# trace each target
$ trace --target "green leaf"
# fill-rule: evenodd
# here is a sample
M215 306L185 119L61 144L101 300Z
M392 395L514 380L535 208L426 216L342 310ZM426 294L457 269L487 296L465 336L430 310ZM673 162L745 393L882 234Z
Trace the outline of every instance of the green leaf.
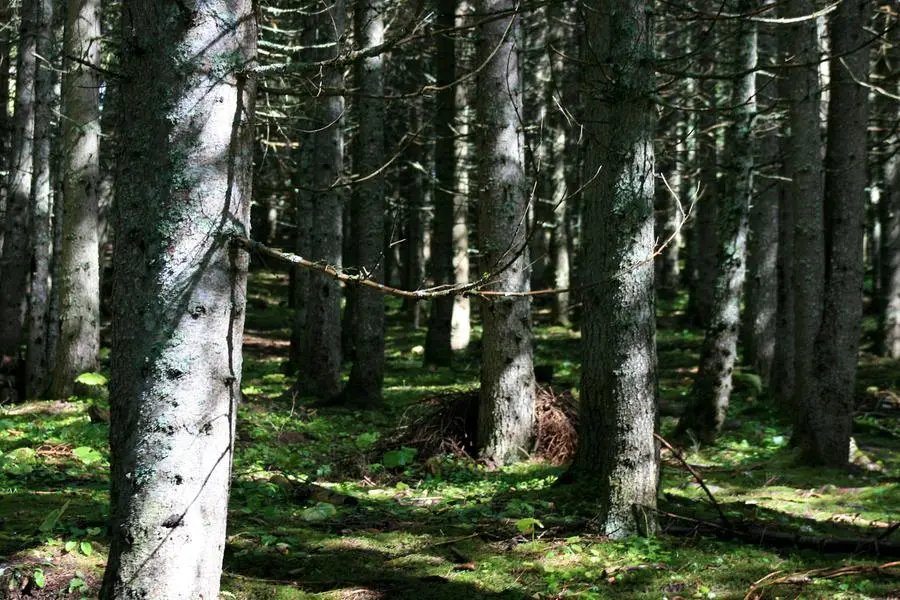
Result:
M359 450L368 450L372 448L379 438L378 432L365 432L355 437L355 444Z
M72 578L69 582L68 589L68 593L72 593L76 591L83 590L87 590L87 585L83 578L77 577L77 576Z
M411 448L404 447L399 450L389 451L384 454L382 462L385 468L391 469L406 466L412 463L418 450Z
M81 462L88 465L99 461L103 459L103 455L95 449L85 446L74 448L73 453Z
M79 545L81 552L86 556L91 556L93 553L93 548L91 543L87 541L82 541Z
M40 525L39 530L43 533L50 533L55 527L68 506L70 501L67 500L60 509L55 509L51 511Z
M107 384L108 382L107 378L103 375L99 373L87 372L79 375L75 380L75 382L90 386L102 386Z
M540 528L544 527L542 523L538 520L529 516L528 518L523 518L516 521L515 524L520 533L524 534L533 533L535 529L535 527Z
M276 542L278 538L275 536L266 534L260 537L260 543L264 546L269 546Z
M38 588L42 588L46 585L46 581L45 576L42 569L39 568L34 570L33 575L33 580L35 584Z
M71 553L75 551L78 545L78 543L74 540L70 540L65 543L64 548L67 553Z
M301 519L308 522L317 522L326 520L336 515L337 511L333 505L319 502L315 506L305 509L301 514Z

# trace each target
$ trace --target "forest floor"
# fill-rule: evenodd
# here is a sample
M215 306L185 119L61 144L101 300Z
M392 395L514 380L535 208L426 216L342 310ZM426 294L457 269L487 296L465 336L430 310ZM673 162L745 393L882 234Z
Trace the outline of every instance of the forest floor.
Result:
M625 599L900 598L900 507L900 364L862 355L855 437L871 466L846 472L796 467L788 444L791 429L761 392L753 373L738 371L728 430L715 447L685 447L682 459L664 450L660 503L661 534L653 538L611 542L596 534L597 510L589 489L552 486L564 468L546 456L496 471L453 453L428 457L401 442L397 428L433 409L444 393L477 390L479 358L476 349L461 355L452 369L423 369L421 353L425 330L413 331L395 303L390 304L385 408L377 413L313 407L309 399L289 397L291 378L285 375L291 313L279 300L285 297L286 276L256 274L251 281L241 404L221 599L332 599L621 598ZM98 391L64 401L36 402L0 407L0 598L94 598L105 562L108 473L107 425L97 413L105 401L100 378L87 378L82 389ZM701 335L678 324L677 306L662 307L658 337L661 399L670 412L682 405L697 364ZM577 392L579 372L578 333L544 324L537 313L536 363L554 366L552 388L560 398ZM661 434L671 433L676 419L663 417Z

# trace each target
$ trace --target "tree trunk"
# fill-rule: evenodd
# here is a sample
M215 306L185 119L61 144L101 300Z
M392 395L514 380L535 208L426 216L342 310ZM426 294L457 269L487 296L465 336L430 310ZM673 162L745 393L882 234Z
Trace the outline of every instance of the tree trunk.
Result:
M341 187L332 187L342 178L344 153L343 126L344 101L343 96L332 95L314 99L316 105L313 112L315 132L308 141L315 154L311 185L316 191L312 200L312 248L310 254L314 259L330 265L340 266L342 261L342 231L343 193ZM341 377L341 287L336 280L311 272L308 276L308 307L306 311L306 350L300 373L306 372L306 390L319 397L330 398L340 393ZM316 45L334 48L321 58L325 60L339 54L340 40L344 34L345 8L343 0L335 0L326 11L315 16ZM343 85L342 69L332 68L325 71L323 86L329 89L341 89Z
M505 15L479 25L478 49L479 65L495 52L479 74L475 121L478 153L478 187L479 191L478 242L482 272L492 272L509 263L509 267L500 274L490 289L506 292L523 292L529 290L529 265L525 222L528 202L525 189L523 139L518 117L522 99L518 43L520 39L519 15ZM477 443L481 457L498 464L505 464L523 457L531 450L534 428L534 384L530 297L496 297L482 303L483 345L478 434ZM510 12L518 5L512 0L480 0L477 6L479 15L494 15Z
M595 182L584 190L584 268L581 409L578 450L572 466L575 477L597 485L600 531L616 539L634 534L651 535L657 528L655 511L659 468L659 451L653 436L658 426L654 294L654 150L655 108L651 99L655 89L650 4L642 0L583 2L587 30L585 38L586 144L585 177L590 177L603 165Z
M572 13L558 3L551 3L547 8L547 17L550 42L543 51L548 54L550 65L550 75L545 91L543 101L550 108L548 133L551 137L549 157L547 168L551 169L549 197L553 208L550 248L550 255L552 274L552 288L566 291L571 286L568 221L569 204L567 196L574 191L567 188L567 169L576 167L567 165L571 160L567 153L569 141L566 121L560 111L556 109L555 104L566 105L563 98L564 86L565 61L559 49L566 53L572 49L571 38L562 20L572 17ZM552 316L555 323L564 326L570 326L569 306L571 293L564 291L552 295Z
M792 268L794 307L794 404L796 409L794 435L798 439L807 424L801 404L815 402L819 396L817 379L814 371L815 341L821 322L824 287L824 222L822 201L823 191L819 105L820 96L818 68L819 55L816 23L808 20L790 26L787 71L788 120L790 128L785 155L785 174L792 178L789 191L793 224ZM797 17L810 14L816 5L808 0L797 0L784 5L784 17Z
M53 244L51 217L52 207L50 172L52 112L54 108L53 71L50 61L54 51L53 0L38 0L36 27L36 53L44 59L36 66L35 87L33 176L32 181L32 207L30 241L32 260L31 290L28 301L28 340L26 354L26 388L28 398L43 398L46 394L50 372L47 329L50 294L51 251Z
M57 342L52 387L54 397L66 397L72 393L75 377L82 372L96 370L98 365L100 320L99 229L99 183L100 101L97 71L87 65L100 65L100 0L68 0L66 17L64 51L65 57L75 57L87 64L68 58L62 84L63 142L63 238L59 256L60 333Z
M121 125L121 151L117 193L117 231L112 351L111 412L112 513L110 550L101 599L164 598L168 600L217 599L222 564L237 401L240 396L241 346L245 309L247 254L229 244L234 235L247 235L251 194L255 84L242 70L256 63L257 31L252 3L212 0L189 10L182 4L137 0L123 5L122 105L130 108Z
M12 8L10 0L0 0L0 22L8 24L0 29L0 101L2 105L0 109L0 172L6 172L9 156L9 143L12 133L11 116L8 111L10 92L11 55L12 43ZM2 251L5 227L6 185L0 185L0 251Z
M403 266L404 270L403 287L409 290L418 289L423 286L425 275L425 258L424 251L426 218L425 214L428 197L425 173L431 171L429 158L425 143L420 139L416 139L407 148L406 161L401 171L402 176L401 193L405 198L406 223L403 247ZM423 127L423 102L421 98L411 100L409 107L409 126L411 132L420 132ZM422 302L409 300L404 303L414 329L418 329L421 325L424 307ZM423 65L417 54L408 62L408 67L417 82L423 75Z
M867 132L868 90L864 85L868 80L870 35L866 30L872 10L871 3L865 0L851 0L840 4L831 22L830 38L832 43L831 86L828 110L828 132L825 162L825 286L821 328L816 339L815 371L820 397L802 398L800 418L808 424L798 439L803 459L807 464L841 467L848 463L854 404L854 390L862 323L864 263L863 254L868 174Z
M755 22L742 18L736 25L737 56L731 68L741 75L733 81L731 104L733 124L729 132L728 191L723 195L718 212L717 235L719 242L717 257L718 262L713 301L701 352L699 370L692 388L688 407L675 432L681 435L691 430L701 441L712 442L720 434L725 418L732 386L732 375L736 359L738 338L740 330L740 307L746 267L747 241L749 230L749 214L753 188L752 174L754 162L753 126L756 113L755 69L757 61L757 32ZM753 8L753 0L738 0L735 7L743 14L749 14Z
M454 262L454 224L457 190L456 132L454 127L457 110L457 90L452 84L456 77L456 54L454 33L448 31L438 36L435 52L435 66L438 91L436 100L435 129L435 184L433 231L431 239L431 270L435 285L451 285L455 283ZM445 366L450 365L453 354L452 343L452 322L455 299L451 297L432 299L426 337L424 358L425 364ZM436 26L439 30L452 30L455 23L456 0L439 0L437 7L438 15Z
M469 206L470 188L469 184L470 154L469 149L471 145L469 138L471 111L469 107L470 87L469 80L463 79L455 84L456 126L458 136L455 141L455 161L456 167L454 187L454 217L452 230L454 283L458 285L469 282ZM469 344L471 336L471 305L469 297L458 295L454 300L451 322L451 349L455 351L465 350ZM456 73L470 73L471 52L469 45L456 44ZM466 0L457 0L457 12L464 15L470 8L470 3ZM458 16L455 23L461 27L469 24L466 16Z
M778 61L774 26L763 24L759 36L759 54L766 67L765 71L757 72L757 87L762 105L757 123L759 134L759 159L761 173L756 178L756 196L750 212L750 236L748 250L746 293L746 307L742 329L744 344L744 362L753 367L767 388L770 382L775 350L778 285L777 271L778 251L778 215L781 186L777 176L780 156L777 83L772 70Z
M716 225L720 190L717 176L719 159L717 93L715 82L708 80L700 81L703 101L705 105L698 115L698 145L695 157L699 181L698 199L694 209L696 217L693 226L693 243L689 251L694 255L691 261L697 273L691 284L688 311L691 322L696 326L705 328L709 322L714 294L716 266L716 250L717 246Z
M900 102L878 93L875 98L879 108L879 117L884 123L879 132L890 132L883 151L885 158L881 167L882 181L882 191L878 206L878 220L880 227L880 266L878 347L882 355L895 359L900 359L900 136L896 129L896 123L900 122ZM900 72L896 69L900 58L900 29L896 15L892 20L885 23L884 30L888 31L888 43L876 65L876 72L879 76L879 81L873 82L896 96L900 91Z
M356 62L355 75L356 85L361 94L357 102L359 122L353 165L357 174L368 179L354 186L351 204L351 229L357 250L355 266L363 270L370 279L383 281L385 262L390 258L383 255L385 202L382 176L376 172L384 162L384 150L383 55L379 54ZM385 311L383 295L371 289L359 288L355 292L357 298L356 317L353 323L355 354L349 380L344 392L346 402L365 406L380 405L384 375ZM357 0L354 17L356 42L361 50L384 43L384 0Z
M792 415L794 411L795 389L795 373L796 313L794 293L794 237L793 174L790 156L792 141L789 134L791 125L790 115L782 111L779 129L780 136L779 145L780 162L778 171L783 179L791 183L779 185L778 204L778 250L776 266L777 292L776 335L770 395L776 400L785 414ZM785 64L785 58L791 53L796 29L784 26L776 26L777 30L778 64ZM783 102L790 102L793 84L792 79L793 68L776 70L778 76L777 93ZM777 0L766 0L772 4L777 5ZM776 9L776 14L783 11Z
M35 48L36 40L37 0L23 0L21 7L21 18L16 68L16 84L7 188L6 209L4 217L5 229L0 266L0 355L18 357L23 338L24 310L27 293L30 257L27 233L29 222L32 175L35 100L34 91L36 69Z

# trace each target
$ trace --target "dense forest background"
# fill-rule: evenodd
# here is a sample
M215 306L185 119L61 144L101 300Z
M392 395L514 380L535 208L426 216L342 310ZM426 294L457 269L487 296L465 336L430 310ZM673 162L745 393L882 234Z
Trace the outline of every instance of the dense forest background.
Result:
M222 594L264 597L280 586L305 594L329 594L340 588L265 569L265 562L363 530L389 531L393 520L424 525L379 503L378 489L416 490L433 517L454 493L446 484L501 486L465 494L484 501L538 555L564 547L579 567L559 581L505 564L447 597L617 596L610 586L633 571L671 569L700 579L696 559L674 558L674 535L721 537L731 561L760 569L769 556L732 554L743 543L860 554L894 554L896 484L900 368L900 13L895 2L878 0L564 1L463 0L181 1L18 0L0 6L0 171L0 408L7 427L0 446L7 510L49 485L56 505L43 505L4 544L0 575L12 597L62 592L114 598L214 598L220 593L223 563L250 565ZM780 502L809 487L822 497L864 478L869 523L850 532L791 522L775 528L781 506L747 510L748 486L705 482L717 469L751 478L761 459L799 482ZM438 540L445 522L428 522L426 550L478 538L484 543L456 554L441 582L455 585L498 555L496 527L475 519L475 526ZM888 578L897 564L849 563L792 580L764 571L719 585L719 592L760 599L779 586L845 577ZM94 557L92 537L106 563L66 567L48 588L44 566L21 555L41 539L55 559ZM707 585L647 577L622 594L716 595ZM92 490L77 523L65 529L66 488ZM666 466L679 469L703 499L678 493ZM379 597L424 595L393 579ZM234 523L246 525L258 547L240 547ZM378 558L354 556L355 569L377 571ZM242 592L241 577L265 579L263 588ZM56 432L66 414L81 421L66 434ZM313 529L278 533L297 518ZM264 496L288 512L267 514ZM237 511L263 519L248 526Z

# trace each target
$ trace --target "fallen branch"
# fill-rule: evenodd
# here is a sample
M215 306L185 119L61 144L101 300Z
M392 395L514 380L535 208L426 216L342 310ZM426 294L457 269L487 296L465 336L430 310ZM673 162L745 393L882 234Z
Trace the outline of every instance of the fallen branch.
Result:
M753 583L744 600L758 600L763 598L766 589L779 585L804 585L811 584L816 579L834 579L840 577L866 575L896 576L900 574L893 570L900 568L900 562L891 562L877 566L869 565L847 566L832 568L815 569L810 571L788 574L776 577L780 571L773 572Z

